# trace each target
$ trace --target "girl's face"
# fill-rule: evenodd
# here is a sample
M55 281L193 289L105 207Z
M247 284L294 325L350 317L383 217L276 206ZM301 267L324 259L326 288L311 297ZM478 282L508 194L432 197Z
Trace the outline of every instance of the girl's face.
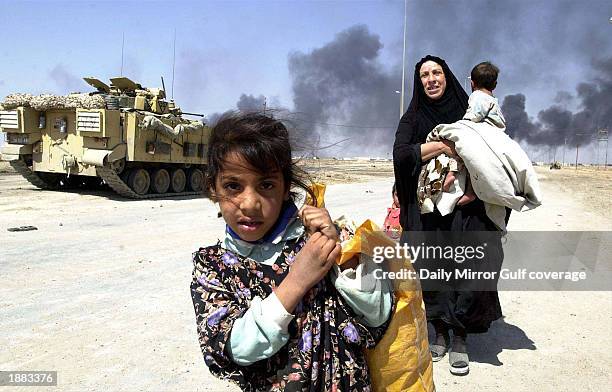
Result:
M260 173L250 165L238 154L229 153L216 179L214 196L219 203L223 218L232 230L239 235L241 239L248 241L256 241L260 239L273 227L281 212L283 202L289 198L289 190L285 183L281 172L277 171L266 173Z

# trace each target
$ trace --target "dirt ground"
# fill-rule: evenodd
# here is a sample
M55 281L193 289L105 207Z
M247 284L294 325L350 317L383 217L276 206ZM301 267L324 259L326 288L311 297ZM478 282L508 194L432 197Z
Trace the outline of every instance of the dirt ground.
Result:
M361 182L365 182L377 179L387 179L393 177L393 162L390 160L367 160L363 159L359 160L325 159L304 159L299 163L313 179L313 180L327 184L341 184Z
M225 227L214 205L204 198L192 198L134 201L118 198L108 191L62 192L37 190L5 167L0 167L0 370L58 370L58 386L43 390L81 391L85 390L140 391L237 391L236 387L208 374L197 343L193 310L188 286L191 278L191 253L200 246L214 243ZM555 292L500 292L505 319L496 321L487 334L471 336L468 342L472 359L470 375L457 378L449 374L447 360L434 365L437 391L606 391L612 383L612 292ZM612 170L574 169L551 170L538 168L546 204L534 211L513 214L509 230L611 230ZM391 161L307 161L308 170L329 184L325 203L333 216L350 215L358 222L368 217L381 222L390 201L390 189L393 182ZM7 227L34 225L37 231L7 232Z

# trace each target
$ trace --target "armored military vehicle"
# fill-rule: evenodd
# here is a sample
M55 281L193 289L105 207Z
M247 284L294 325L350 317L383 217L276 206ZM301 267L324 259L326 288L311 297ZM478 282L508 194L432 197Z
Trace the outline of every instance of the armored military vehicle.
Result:
M83 79L97 90L87 94L71 94L67 96L16 94L9 95L0 105L0 131L6 132L6 143L2 150L2 159L6 161L30 182L40 188L53 189L99 183L104 183L122 196L135 199L197 194L203 189L207 146L210 130L200 121L188 120L172 100L167 100L163 88L145 88L125 77L112 78L110 86L95 78Z

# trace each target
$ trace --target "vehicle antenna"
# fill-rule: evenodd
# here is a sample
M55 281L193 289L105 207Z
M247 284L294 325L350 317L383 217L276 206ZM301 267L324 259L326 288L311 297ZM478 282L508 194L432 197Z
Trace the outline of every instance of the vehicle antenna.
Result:
M174 35L173 54L173 61L172 74L171 93L171 99L174 100L174 89L175 69L176 49L176 27L174 30Z
M123 76L123 72L124 58L124 42L125 34L123 31L122 36L122 41L121 58L121 67L120 76Z

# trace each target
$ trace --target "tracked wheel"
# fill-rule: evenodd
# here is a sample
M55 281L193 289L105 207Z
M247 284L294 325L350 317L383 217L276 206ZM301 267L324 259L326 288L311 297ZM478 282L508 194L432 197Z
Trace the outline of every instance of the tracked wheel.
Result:
M203 173L200 169L192 168L187 175L188 179L188 185L189 189L193 191L198 192L202 191L204 183L204 177Z
M124 159L120 159L111 163L111 166L114 171L119 175L121 175L124 171L126 167L126 160Z
M149 173L145 169L139 168L141 169L136 169L132 170L128 178L128 185L135 193L139 195L143 195L148 192L151 181Z
M126 169L121 173L119 177L120 177L121 181L123 181L123 183L128 184L129 180L129 177L132 171L131 169ZM114 174L116 174L115 172Z
M180 169L176 169L171 172L171 190L174 192L178 193L183 192L186 186L187 180L186 174L185 174L184 170Z
M152 178L151 186L151 190L155 193L162 194L167 192L170 186L171 181L170 180L170 175L166 169L157 169L152 171L151 180Z
M62 174L42 172L33 172L35 176L42 180L45 185L44 188L49 189L58 189L62 186L62 182L63 176Z
M104 187L102 179L98 177L84 177L82 181L83 186L88 189L103 189Z

